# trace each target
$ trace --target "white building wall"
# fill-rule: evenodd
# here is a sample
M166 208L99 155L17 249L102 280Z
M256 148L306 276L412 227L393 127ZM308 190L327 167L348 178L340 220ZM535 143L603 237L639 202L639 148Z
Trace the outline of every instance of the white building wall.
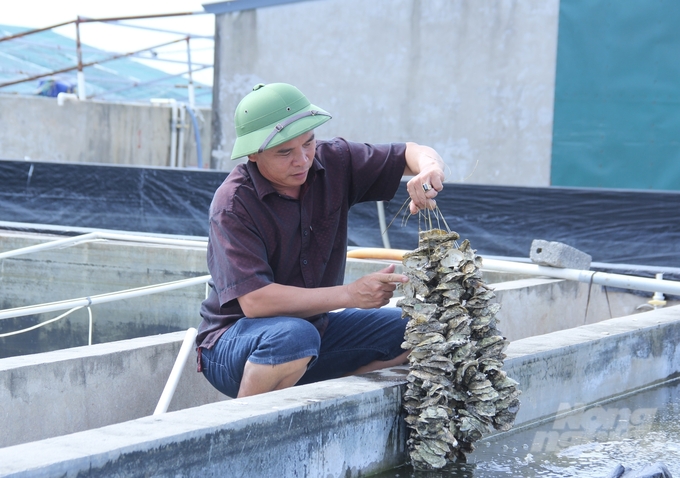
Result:
M233 112L239 100L258 82L289 82L300 88L313 103L329 111L335 118L317 130L320 138L339 136L362 142L414 141L435 147L448 163L447 181L498 185L549 186L559 0L317 0L216 15L216 58L213 129L212 166L229 170L235 164L228 159L234 139Z

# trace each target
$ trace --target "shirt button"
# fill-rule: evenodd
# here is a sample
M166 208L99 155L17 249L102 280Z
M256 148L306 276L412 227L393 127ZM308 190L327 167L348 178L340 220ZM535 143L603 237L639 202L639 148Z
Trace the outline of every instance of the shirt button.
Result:
M303 265L307 265L308 261L307 260L303 260Z
M306 230L304 230L303 235L306 236L308 235L308 231Z

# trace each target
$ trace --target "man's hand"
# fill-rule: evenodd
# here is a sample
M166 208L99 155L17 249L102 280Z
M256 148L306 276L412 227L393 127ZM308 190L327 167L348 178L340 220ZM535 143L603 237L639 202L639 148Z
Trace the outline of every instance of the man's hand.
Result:
M394 273L395 265L392 264L380 271L375 273L369 274L351 283L346 286L349 297L350 307L363 308L361 309L378 308L387 304L392 297L398 283L408 282L408 277L404 275Z
M407 190L411 199L409 207L411 214L416 214L423 209L434 209L436 206L435 198L443 188L443 182L445 178L443 161L437 152L433 148L412 143L407 143L406 158L407 163L404 174L415 176L407 182Z
M407 182L407 190L411 199L409 207L411 214L416 214L423 209L434 209L436 206L436 197L443 188L443 172L436 165L426 169Z

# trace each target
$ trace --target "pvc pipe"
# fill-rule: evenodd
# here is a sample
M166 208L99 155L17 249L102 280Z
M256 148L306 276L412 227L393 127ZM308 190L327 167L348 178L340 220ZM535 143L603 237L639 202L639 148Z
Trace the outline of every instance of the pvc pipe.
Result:
M191 37L187 36L186 41L187 53L188 75L188 95L189 107L193 109L195 106L195 100L194 87L192 73L192 62L191 57L190 38Z
M91 307L87 307L89 319L89 324L88 341L88 345L92 345L93 325L93 318L92 314Z
M402 261L404 253L409 251L383 248L355 248L347 251L347 258L358 259L370 259Z
M75 94L71 93L60 92L57 96L57 102L58 106L62 106L65 104L66 100L78 100L78 96Z
M620 288L653 292L680 295L680 282L676 281L662 280L658 278L654 279L635 276L592 271L550 267L533 264L482 258L482 270L488 270L517 273L538 276L544 276ZM404 253L410 251L393 249L388 251L383 249L367 248L358 248L349 250L346 257L367 259L374 258L397 260L401 260Z
M179 122L177 127L179 131L179 137L177 155L177 167L184 167L185 159L185 136L186 106L182 104L178 105L179 113Z
M11 257L37 252L44 250L70 246L80 242L84 242L96 239L97 233L89 233L87 234L61 239L13 250L0 253L0 260Z
M86 94L85 83L84 72L82 71L78 71L77 74L77 93L78 99L82 101L86 100Z
M387 231L386 221L385 217L384 204L382 201L377 201L377 207L378 215L380 230L384 248L389 249L391 248L389 238Z
M586 270L581 270L549 267L540 265L488 259L482 259L482 269L506 272L513 272L531 275L544 276L614 287L629 289L680 295L680 282L601 272Z
M70 246L82 243L103 239L157 244L164 245L173 245L187 247L199 247L203 248L207 246L207 242L165 238L150 236L142 236L129 234L125 234L101 232L93 232L77 236L57 240L0 253L0 260L7 258L41 251Z
M660 301L664 301L665 299L663 293L659 291L655 291L654 296L653 294L652 300ZM656 279L661 280L663 280L663 273L656 273L655 275Z
M169 163L170 167L177 167L177 127L178 113L177 104L174 99L170 101L171 107L171 124L170 157Z
M154 416L162 414L166 412L174 394L183 370L190 353L193 349L194 342L197 334L197 329L193 328L189 328L186 333L179 352L168 379L165 386L158 403L153 413Z
M0 311L0 320L67 309L78 307L88 306L154 294L202 284L210 280L211 275L205 275L197 277L137 288L75 299L9 309Z
M196 144L197 156L197 166L199 169L203 169L202 154L202 150L200 134L198 122L195 114L192 108L188 108L187 111L190 116L192 121L195 139Z

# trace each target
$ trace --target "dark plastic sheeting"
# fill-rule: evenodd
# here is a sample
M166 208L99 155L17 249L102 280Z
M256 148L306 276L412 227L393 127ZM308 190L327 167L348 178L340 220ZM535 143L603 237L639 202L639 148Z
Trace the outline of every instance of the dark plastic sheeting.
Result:
M15 161L0 161L0 220L30 223L195 236L207 236L208 208L214 192L228 174L224 172L211 172L196 170L131 167Z
M449 184L438 198L438 204L450 228L469 240L480 255L519 257L528 258L533 238L563 242L591 255L595 262L619 263L680 268L680 193L605 189L537 188ZM0 221L197 236L207 236L208 209L213 193L226 176L226 172L11 161L0 161ZM416 248L418 228L429 228L425 221L414 216L404 223L406 208L399 210L406 200L405 184L401 186L395 199L385 204L391 247L399 249ZM349 246L382 247L375 202L356 205L350 212Z
M531 243L534 239L562 242L590 254L595 262L602 262L675 267L680 267L680 193L601 189L551 188L535 188L449 184L436 199L450 228L471 241L472 246L482 255L518 257L529 258ZM394 200L385 204L388 223L396 217L388 231L391 247L402 249L414 249L417 244L418 219L412 216L402 227L403 212L397 213L407 197L403 186ZM375 204L362 204L354 208L351 215L350 241L357 245L383 246L377 225ZM425 223L421 218L420 228L428 228Z

